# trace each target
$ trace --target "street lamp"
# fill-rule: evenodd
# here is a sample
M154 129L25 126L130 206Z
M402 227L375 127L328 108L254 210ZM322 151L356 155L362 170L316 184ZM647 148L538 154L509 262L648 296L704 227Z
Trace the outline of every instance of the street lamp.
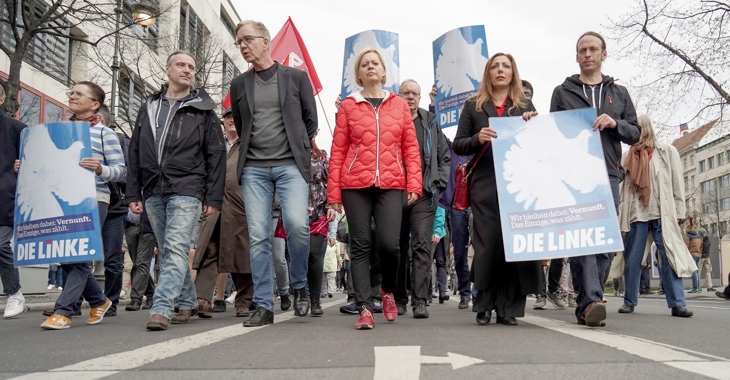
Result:
M117 4L114 10L116 15L115 36L113 59L111 67L112 71L112 84L110 104L110 111L111 121L108 123L111 125L115 124L116 112L116 98L119 67L119 61L120 37L119 32L123 10L123 0L117 0ZM156 16L160 10L148 0L141 0L130 5L133 16L134 23L144 27L150 27L154 25L156 21Z

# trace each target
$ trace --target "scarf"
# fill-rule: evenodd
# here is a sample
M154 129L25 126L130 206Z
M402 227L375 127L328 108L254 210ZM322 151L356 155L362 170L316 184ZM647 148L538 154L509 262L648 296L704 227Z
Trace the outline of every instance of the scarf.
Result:
M77 120L76 115L72 115L69 120L72 121L85 121L89 122L92 127L102 122L102 117L97 114L95 114L85 119L78 119Z
M648 205L651 193L650 180L649 162L653 153L654 149L642 144L634 144L629 150L625 163L627 173L631 179L630 188L639 194L639 200L646 206Z

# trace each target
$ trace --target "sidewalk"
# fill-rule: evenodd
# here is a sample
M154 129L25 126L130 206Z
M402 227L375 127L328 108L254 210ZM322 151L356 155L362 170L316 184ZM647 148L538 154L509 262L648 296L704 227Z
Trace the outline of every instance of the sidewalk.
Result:
M42 311L54 308L55 302L61 292L57 289L53 289L44 294L24 294L25 300L25 307L26 311ZM0 298L0 312L4 312L7 299L7 295L2 295ZM130 302L129 298L125 299L120 299L119 302L118 307L125 306ZM88 304L85 300L81 308L89 308Z

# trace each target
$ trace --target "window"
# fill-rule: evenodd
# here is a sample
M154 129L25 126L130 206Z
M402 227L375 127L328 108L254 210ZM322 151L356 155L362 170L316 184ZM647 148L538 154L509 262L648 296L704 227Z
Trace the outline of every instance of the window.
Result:
M705 170L705 160L703 160L699 162L700 172L704 172Z
M684 183L685 189L687 189L689 184L688 179L689 178L685 176L684 179Z
M230 17L221 4L220 13L220 17L221 21L226 29L227 30L228 30L232 37L235 39L235 27Z
M716 223L712 223L710 226L710 234L712 235L716 235L717 229L717 225Z
M691 188L694 188L695 186L695 176L693 175L691 175L691 179L690 183L691 181L690 185L691 183Z
M687 166L687 159L686 156L683 160L683 168L685 168L686 170Z
M714 179L712 180L705 181L701 183L701 191L704 195L704 193L708 193L715 190L716 188L716 183Z
M695 198L692 198L691 201L691 206L690 210L694 212L696 210L695 206L696 206L695 202Z
M68 119L70 115L66 115L68 108L61 103L26 85L21 82L21 89L18 94L19 110L13 117L29 125L33 125L41 123L62 121ZM0 81L4 86L7 75L4 72L0 71Z
M694 165L695 161L694 160L694 154L691 154L690 157L690 165Z
M725 152L726 158L726 160L724 161L729 162L730 162L730 150L729 150Z
M721 238L727 231L727 222L724 221L719 223L719 228L718 233Z
M64 115L64 108L46 99L45 103L44 112L44 123L59 122L63 121Z
M120 118L131 126L133 126L140 108L145 99L144 86L138 83L135 79L135 74L132 72L132 79L129 75L125 74L120 75L119 86L119 96L120 100L118 116Z
M224 53L223 56L222 94L223 99L229 91L232 80L240 74L240 72L231 59Z
M68 76L70 56L70 41L68 37L70 30L67 20L54 14L48 22L40 27L52 33L39 33L33 37L25 53L24 60L41 71L64 84L68 83ZM22 6L22 11L19 7L17 14L17 24L23 26L22 13L28 14L33 11L31 18L41 18L48 8L45 2L37 0L17 2L18 6ZM0 43L11 51L15 50L15 39L9 23L0 23ZM0 13L0 19L6 19L9 14L5 6ZM22 29L18 27L18 31L22 36Z
M724 188L730 187L730 174L726 174L718 178L719 182L719 187Z
M720 200L720 210L724 211L726 210L730 210L730 198L724 198Z
M204 62L208 61L206 55L209 54L210 44L205 42L210 38L210 33L201 20L189 5L181 6L180 32L179 45L180 49L190 52L195 58L197 66L196 69L196 81L198 86L205 84L206 70Z
M716 156L717 160L717 166L719 167L723 165L724 165L724 156L723 154L719 154Z
M710 157L708 158L707 159L707 165L709 171L715 167L714 162L714 157Z
M703 213L708 214L712 214L716 212L717 210L717 206L716 202L712 201L713 202L709 202L703 203Z
M134 24L133 15L131 9L131 4L140 2L138 0L124 0L122 19L123 25L131 25L130 30L137 37L145 42L151 50L157 53L159 45L159 20L153 25L149 27L144 27L140 25ZM160 5L159 0L150 0L154 6L160 9Z
M22 88L20 92L20 99L19 120L24 123L31 126L33 125L40 124L41 120L41 105L42 101L40 96L24 88Z

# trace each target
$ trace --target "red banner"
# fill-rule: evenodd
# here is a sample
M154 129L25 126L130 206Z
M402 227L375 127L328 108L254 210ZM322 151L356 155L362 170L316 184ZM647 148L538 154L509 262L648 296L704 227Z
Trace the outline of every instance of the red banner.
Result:
M271 56L273 60L280 62L284 65L297 68L307 72L312 86L314 95L318 94L322 90L322 86L315 69L313 63L304 43L291 18L288 18L286 23L273 39L271 43Z

